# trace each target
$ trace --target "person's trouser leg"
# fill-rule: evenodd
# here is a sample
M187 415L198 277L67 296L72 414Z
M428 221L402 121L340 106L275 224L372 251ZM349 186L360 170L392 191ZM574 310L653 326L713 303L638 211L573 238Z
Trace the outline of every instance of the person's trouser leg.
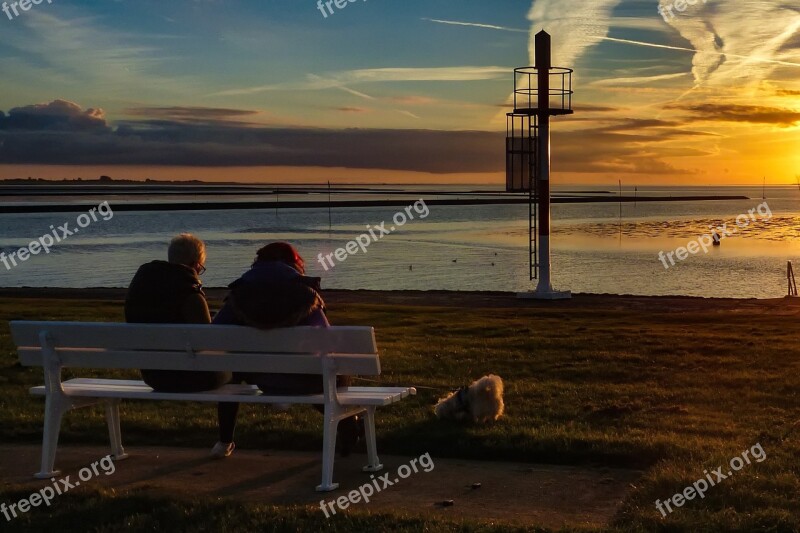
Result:
M322 394L324 390L322 375L312 374L252 374L245 380L249 383L257 385L265 394L274 395L309 395ZM347 457L358 442L363 430L356 416L344 419L340 422L337 434L337 447L341 456ZM337 376L337 387L349 387L352 380L351 376ZM326 411L323 405L316 403L313 407L322 414Z
M239 403L222 402L218 404L219 441L223 443L228 444L234 441L234 436L239 407ZM230 381L231 384L239 384L243 381L248 381L250 374L244 373L234 372Z
M226 444L233 442L236 423L239 407L239 403L226 403L218 403L219 441Z
M263 393L271 395L304 395L321 394L323 390L323 384L321 375L292 374L238 373L234 373L231 383L240 383L241 381L258 386ZM218 403L219 441L226 444L233 442L234 438L236 423L239 407L238 403ZM337 387L343 387L350 386L351 376L338 376L337 381ZM324 405L314 405L315 409L324 413Z

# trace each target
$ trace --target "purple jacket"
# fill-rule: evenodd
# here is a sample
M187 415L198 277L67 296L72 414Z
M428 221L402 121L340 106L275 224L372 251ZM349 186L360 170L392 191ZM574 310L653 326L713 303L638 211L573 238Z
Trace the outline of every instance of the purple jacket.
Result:
M298 325L325 327L330 325L325 314L323 301L319 293L320 279L301 275L293 267L277 261L256 262L252 268L229 286L231 291L223 307L213 319L213 324L234 325L248 325L265 328Z

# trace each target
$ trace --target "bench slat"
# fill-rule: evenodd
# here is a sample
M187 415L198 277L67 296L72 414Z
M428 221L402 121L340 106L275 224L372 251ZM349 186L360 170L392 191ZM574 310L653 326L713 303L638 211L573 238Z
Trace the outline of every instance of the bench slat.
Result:
M370 393L374 393L383 392L387 394L401 394L401 397L397 400L405 398L410 395L417 395L417 390L413 387L348 387L347 389L348 393L355 393L355 394L363 392Z
M258 389L250 385L227 385L217 390L198 393L156 393L142 381L78 378L62 383L66 394L73 397L166 400L213 402L226 402L276 404L324 404L324 395L278 396L263 395ZM412 388L390 387L355 387L339 389L338 394L340 404L351 406L384 406L398 402L410 394L415 394L416 390ZM30 388L30 393L34 395L46 395L46 390L44 386Z
M180 370L195 371L224 371L286 373L322 374L322 359L319 355L299 354L274 354L223 352L205 352L192 354L176 351L91 350L67 349L57 349L63 368L146 369ZM329 354L335 360L338 375L380 375L380 365L378 356L374 354ZM18 348L19 360L23 366L43 366L42 349L34 347Z
M189 345L196 351L232 351L266 353L348 353L377 354L377 347L373 328L358 326L311 327L307 326L266 330L237 326L104 323L24 321L11 321L10 326L15 344L19 347L29 347L40 346L39 333L44 330L50 334L56 346L64 348L96 348L109 349L182 351Z

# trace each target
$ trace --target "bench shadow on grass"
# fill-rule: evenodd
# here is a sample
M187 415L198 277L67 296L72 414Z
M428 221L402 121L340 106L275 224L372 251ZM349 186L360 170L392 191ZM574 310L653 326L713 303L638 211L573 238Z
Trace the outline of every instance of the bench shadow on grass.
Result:
M263 475L233 484L222 487L210 493L213 497L232 497L279 484L305 474L311 471L317 472L320 468L320 460L312 460L298 465L277 470L273 470Z
M211 459L207 457L201 457L199 458L173 462L156 468L129 480L124 484L131 486L149 482L154 482L161 478L170 477L183 472L193 470L208 464ZM138 462L138 458L135 449L127 462L133 463Z
M313 471L318 471L320 467L320 460L311 460L283 468L273 468L259 476L228 484L223 480L219 480L217 488L209 491L208 495L216 498L223 497L231 497L278 484ZM167 465L150 470L125 482L124 485L133 488L140 488L148 486L158 486L160 480L169 479L181 474L190 474L195 475L203 473L198 470L219 463L214 459L205 456L193 459L172 461ZM136 460L135 454L131 459Z

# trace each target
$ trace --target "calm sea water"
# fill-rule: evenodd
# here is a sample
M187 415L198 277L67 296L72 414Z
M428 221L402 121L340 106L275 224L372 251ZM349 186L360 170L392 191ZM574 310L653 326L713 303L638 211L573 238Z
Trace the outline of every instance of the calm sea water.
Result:
M40 254L9 270L0 263L0 287L126 287L139 264L165 256L166 244L173 234L189 230L207 241L209 257L204 281L207 286L226 286L249 266L258 247L273 240L287 240L297 245L307 262L309 274L323 277L323 287L379 290L420 289L523 291L534 287L528 278L527 206L484 206L430 206L428 218L414 220L327 271L315 260L319 253L328 254L384 220L388 229L398 208L363 207L332 210L330 227L328 209L244 210L166 213L156 212L116 213L110 221L97 221L53 248L50 254ZM735 226L735 218L762 203L762 188L640 188L639 194L678 195L699 194L746 195L753 199L738 201L678 202L623 204L620 218L620 204L557 204L553 206L553 286L575 292L653 295L686 295L716 297L779 297L786 294L786 261L800 259L800 191L795 187L767 187L767 203L773 215L770 221L760 219L706 254L700 252L666 270L658 257L659 251L671 251L706 233L710 224ZM0 206L0 250L9 253L68 221L74 228L77 214L2 214ZM126 198L111 198L113 204Z

